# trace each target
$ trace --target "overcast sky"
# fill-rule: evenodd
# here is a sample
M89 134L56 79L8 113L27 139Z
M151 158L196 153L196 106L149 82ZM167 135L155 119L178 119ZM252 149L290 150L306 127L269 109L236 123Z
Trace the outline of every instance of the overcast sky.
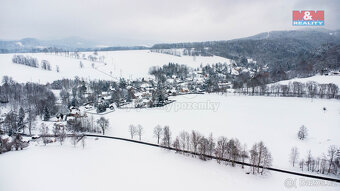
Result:
M300 29L292 26L292 10L325 10L325 27L329 29L339 29L340 17L340 0L262 0L258 1L252 0L136 0L0 0L0 39L9 40L31 37L42 39L59 39L74 36L96 41L107 42L111 45L141 45L159 42L179 42L217 40L225 40L253 35L262 32L278 30Z

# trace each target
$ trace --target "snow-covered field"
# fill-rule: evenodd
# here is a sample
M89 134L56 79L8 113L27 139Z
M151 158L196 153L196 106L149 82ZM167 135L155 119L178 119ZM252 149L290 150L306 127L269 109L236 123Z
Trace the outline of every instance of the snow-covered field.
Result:
M153 128L158 124L163 126L168 124L173 133L173 137L177 136L183 130L187 131L196 130L207 136L212 132L214 137L225 136L228 138L238 138L242 143L246 143L249 149L254 143L262 140L267 145L273 156L273 166L280 168L291 169L289 162L289 154L292 147L295 146L300 150L300 157L305 159L308 149L312 151L313 156L317 157L324 153L326 153L330 145L340 145L340 102L337 100L313 99L301 98L246 96L208 94L204 95L190 95L171 97L177 101L163 108L157 108L122 110L118 110L104 116L110 119L110 128L107 134L129 138L128 126L131 124L135 125L140 124L144 127L144 134L143 139L154 143L156 140L153 136ZM298 129L304 124L309 130L309 136L305 141L298 140L297 135ZM323 111L323 107L327 108L326 112Z
M194 57L190 56L182 56L180 57L166 54L151 52L148 50L132 50L130 51L110 51L98 52L98 57L105 56L104 63L92 62L88 60L84 60L58 55L39 53L24 54L38 59L39 63L43 60L46 60L50 62L52 70L50 71L46 71L39 68L34 68L23 65L12 63L12 58L14 54L0 54L0 67L1 65L0 76L1 80L4 75L11 76L16 81L21 82L25 82L29 81L42 83L51 82L58 79L67 78L73 79L76 76L86 79L95 79L110 80L122 77L134 79L136 78L149 77L148 71L151 66L162 66L170 62L187 65L193 67L199 67L200 65L220 63L230 63L230 60L220 57L215 56L209 57L204 57L198 56ZM93 54L93 52L84 52L79 55L85 54L87 56ZM84 68L80 68L80 61L82 61ZM55 71L58 64L60 72ZM95 63L95 68L92 68L92 63Z
M326 84L331 83L336 84L339 88L340 86L340 75L331 75L327 76L323 75L316 75L311 77L305 78L295 78L288 80L286 80L278 82L280 84L286 85L291 82L297 82L306 83L310 81L312 81L316 82L320 84Z
M86 145L84 150L80 144L74 147L67 143L61 147L57 142L46 146L38 145L32 145L23 151L13 152L6 153L0 156L0 190L7 191L16 191L20 190L29 191L43 191L47 190L54 191L66 190L83 191L98 190L102 191L111 190L162 190L166 191L183 190L237 190L241 191L256 190L272 191L273 190L313 190L324 191L339 190L339 184L334 184L327 186L304 186L300 185L300 177L296 176L273 172L269 175L265 176L246 175L247 169L235 168L218 164L214 161L205 162L198 159L177 154L173 152L151 147L136 144L104 139L95 140L91 138L87 138ZM292 187L292 180L296 180L296 188ZM312 179L303 178L304 182L309 181L315 181Z

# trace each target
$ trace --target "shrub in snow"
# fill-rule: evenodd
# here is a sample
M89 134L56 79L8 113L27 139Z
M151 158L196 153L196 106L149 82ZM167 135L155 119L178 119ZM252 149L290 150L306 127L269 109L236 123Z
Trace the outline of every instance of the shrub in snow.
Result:
M45 70L51 71L51 67L50 63L46 60L42 60L41 63L41 67L44 71Z
M23 141L22 136L18 134L19 135L17 135L10 137L6 135L0 137L0 154L6 152L11 151L13 147L16 150L21 150L26 147L28 146L28 142Z
M108 104L105 102L103 103L98 104L97 109L97 113L101 113L106 111L106 108L108 108Z
M298 138L301 140L303 140L307 137L308 133L308 129L303 125L304 126L301 126L298 132Z

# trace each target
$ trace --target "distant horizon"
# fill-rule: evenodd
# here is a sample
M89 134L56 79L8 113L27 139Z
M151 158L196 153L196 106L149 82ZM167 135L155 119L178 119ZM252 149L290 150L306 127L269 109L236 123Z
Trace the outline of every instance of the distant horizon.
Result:
M185 1L175 0L169 1L147 0L128 0L124 1L118 0L75 0L71 1L63 0L20 0L16 1L10 0L1 0L0 5L0 39L16 40L28 37L47 40L63 39L74 36L91 41L98 42L103 45L125 46L140 45L149 45L159 43L216 41L236 39L267 31L288 30L299 30L300 26L292 26L292 10L323 10L325 17L324 26L331 30L339 29L340 5L337 0L293 0L289 1L281 0L242 0L238 1L228 0L189 0Z
M90 48L97 48L118 47L135 47L140 46L147 47L151 47L156 44L168 44L185 43L206 42L221 41L225 41L241 39L251 37L259 34L271 32L290 31L311 31L309 30L316 31L323 31L321 30L330 31L339 31L340 29L329 29L325 27L302 27L304 28L300 28L285 30L277 30L265 31L241 37L229 39L210 40L194 41L180 41L174 42L176 41L170 42L156 42L148 44L131 44L127 45L123 44L124 45L114 44L104 44L105 42L98 41L94 40L89 40L85 38L77 36L72 35L67 37L62 38L50 39L46 39L35 37L26 37L18 39L1 39L0 37L0 41L4 41L8 42L19 41L27 39L31 39L41 41L47 42L54 41L73 40L77 39L80 41L86 41L97 44L98 45L91 47L87 47Z

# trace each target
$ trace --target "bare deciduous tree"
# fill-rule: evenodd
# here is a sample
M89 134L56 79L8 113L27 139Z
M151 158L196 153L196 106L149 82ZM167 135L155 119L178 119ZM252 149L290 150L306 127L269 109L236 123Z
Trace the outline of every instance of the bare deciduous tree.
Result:
M101 128L103 135L105 134L105 130L108 128L109 124L109 120L104 118L105 117L101 117L101 118L97 120L97 123Z
M79 136L74 132L73 131L71 138L71 143L75 148L76 146L77 145Z
M137 128L133 125L129 125L129 131L131 139L134 139L134 134L135 136L137 132Z
M213 135L211 132L208 139L208 153L211 157L212 156L215 149L215 144L214 140Z
M331 145L328 150L328 159L329 163L328 172L329 173L331 172L331 168L333 164L336 152L337 152L337 149L335 145Z
M173 144L173 147L176 149L177 153L180 149L180 144L179 137L177 136Z
M240 153L241 161L244 163L245 161L245 159L249 157L248 155L247 148L246 144L244 144ZM244 164L243 163L242 166L242 168L244 168Z
M304 167L304 159L302 159L301 161L300 159L299 165L301 170L303 171Z
M255 144L252 147L251 151L250 149L250 161L252 165L251 167L252 171L253 175L254 173L255 175L256 163L258 160L258 146L259 145Z
M309 171L311 170L311 166L313 158L311 152L311 150L309 150L307 154L307 158L305 162L306 162L308 172Z
M162 134L163 129L162 128L160 125L158 125L154 128L153 133L155 138L156 136L157 140L158 145L160 143L160 139Z
M296 162L298 161L299 155L298 149L297 147L293 147L291 150L290 157L290 162L291 162L293 167L294 167Z
M327 160L325 155L323 155L323 156L320 163L320 173L323 174L325 173Z
M201 136L198 142L198 152L200 155L200 159L205 160L206 160L206 159L205 155L207 154L209 146L209 140L202 136L202 138Z
M55 124L54 125L52 130L54 137L57 137L59 135L60 127Z
M41 123L40 135L42 139L45 146L46 146L49 141L49 138L47 137L48 133L48 127L43 123Z
M219 158L220 159L224 159L225 157L225 155L227 147L227 138L225 137L219 137L217 141L217 143L215 151L215 156ZM218 163L220 163L220 160L217 160Z
M67 135L64 127L62 127L59 132L58 137L58 139L61 145L62 145Z
M137 132L140 142L142 138L143 128L141 125L138 125L137 128Z
M232 166L235 166L235 161L237 161L240 156L240 144L238 140L239 139L230 139L228 143L227 144L227 152L229 156L228 157L232 162Z
M193 152L197 153L195 152L197 152L197 148L199 143L199 141L202 136L197 131L193 130L191 133L191 139L190 137L192 148L193 148Z
M163 133L162 144L165 146L170 147L171 143L171 132L169 126L165 126L163 129Z
M272 156L268 149L267 148L266 146L263 154L263 162L262 166L263 166L261 173L262 175L265 171L265 169L266 169L272 165Z
M187 138L189 138L189 136L190 136L188 132L184 131L182 131L179 136L179 138L180 146L182 150L187 150L185 149L189 150L187 144Z
M272 158L271 154L267 148L261 140L259 143L255 143L252 148L250 152L251 156L251 161L253 174L255 174L255 169L257 169L257 173L261 173L262 175L265 171L264 170L272 165Z
M86 136L83 136L81 140L82 141L82 145L83 149L85 148L86 144Z

